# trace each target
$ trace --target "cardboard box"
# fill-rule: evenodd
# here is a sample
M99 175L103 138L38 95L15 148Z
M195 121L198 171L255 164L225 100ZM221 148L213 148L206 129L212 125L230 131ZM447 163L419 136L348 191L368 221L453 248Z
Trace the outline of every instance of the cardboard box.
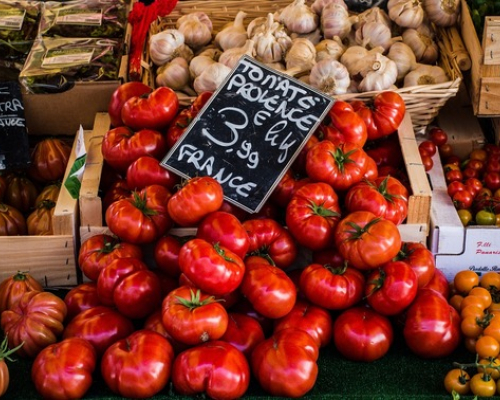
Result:
M431 228L429 236L428 247L435 255L436 267L443 271L450 282L458 271L467 269L475 271L480 274L489 271L500 271L500 228L493 226L473 226L463 227L451 198L447 192L447 186L439 156L433 156L434 166L429 172L429 176L433 189L433 194L431 212Z
M480 117L487 117L500 116L500 16L489 16L485 18L483 37L479 39L475 29L466 0L461 0L461 9L460 28L463 41L471 59L472 65L468 82L473 106L474 114Z

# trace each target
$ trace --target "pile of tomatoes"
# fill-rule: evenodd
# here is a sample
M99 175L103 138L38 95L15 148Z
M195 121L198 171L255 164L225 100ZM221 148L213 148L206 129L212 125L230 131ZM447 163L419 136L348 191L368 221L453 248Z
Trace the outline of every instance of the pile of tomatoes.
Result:
M449 300L451 305L460 313L461 321L460 327L464 340L465 347L476 356L475 362L463 364L456 363L456 368L449 371L445 378L445 387L450 393L454 391L460 395L473 394L477 396L490 397L496 394L500 394L500 329L500 274L493 271L488 272L480 276L475 271L463 270L455 275L453 283L453 293Z

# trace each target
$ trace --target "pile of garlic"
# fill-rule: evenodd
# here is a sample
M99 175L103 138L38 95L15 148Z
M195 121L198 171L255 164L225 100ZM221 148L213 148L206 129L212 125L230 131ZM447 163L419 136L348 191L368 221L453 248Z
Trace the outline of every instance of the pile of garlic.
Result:
M245 25L246 12L239 11L234 20L215 32L209 17L203 12L195 12L183 16L177 20L176 29L166 29L149 37L149 55L156 68L156 86L168 86L177 91L193 96L204 91L214 91L220 86L242 55L247 55L275 69L296 77L330 95L387 90L413 86L442 83L450 79L444 70L436 64L439 54L438 46L435 39L434 26L450 26L456 23L460 9L460 0L388 0L387 11L375 6L359 14L351 14L343 0L295 0L277 12L253 19Z

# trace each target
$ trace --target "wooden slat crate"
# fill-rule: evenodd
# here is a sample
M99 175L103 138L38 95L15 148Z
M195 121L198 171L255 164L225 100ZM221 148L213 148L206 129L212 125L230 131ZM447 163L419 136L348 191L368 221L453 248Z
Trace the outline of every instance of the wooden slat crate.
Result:
M403 240L415 242L426 242L429 230L431 199L431 189L418 150L418 146L409 113L407 112L398 132L400 142L411 187L408 216L406 222L399 226ZM95 121L92 140L88 148L87 165L84 173L80 195L80 238L82 242L95 234L110 233L103 220L102 200L99 196L99 187L103 165L103 159L101 151L102 138L109 127L109 116L105 113L97 113Z
M484 28L483 37L479 39L475 29L466 0L461 0L462 11L460 23L461 34L465 45L470 55L472 63L470 78L467 82L469 85L469 89L475 115L482 117L496 117L500 116L500 16L496 16L486 17Z

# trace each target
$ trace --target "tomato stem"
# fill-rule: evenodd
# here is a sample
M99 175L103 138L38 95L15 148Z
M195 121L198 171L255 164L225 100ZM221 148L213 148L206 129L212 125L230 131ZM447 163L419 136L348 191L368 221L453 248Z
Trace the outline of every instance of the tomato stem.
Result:
M14 360L10 357L10 356L18 350L24 345L24 341L13 349L9 349L8 344L8 336L6 335L2 341L0 345L0 360L2 360L6 359L12 362L16 361Z

